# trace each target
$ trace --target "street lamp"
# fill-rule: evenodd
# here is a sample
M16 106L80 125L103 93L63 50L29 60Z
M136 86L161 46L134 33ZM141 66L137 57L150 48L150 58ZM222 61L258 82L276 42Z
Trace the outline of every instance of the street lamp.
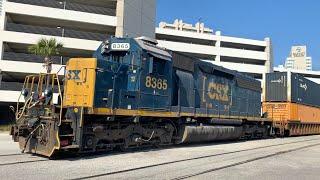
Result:
M60 1L59 4L62 5L63 5L63 8L65 11L66 7L66 1L62 1L64 2Z
M63 27L59 26L57 26L57 29L61 29L61 37L64 37L65 31L65 29ZM63 56L60 56L60 63L62 66L63 62Z
M57 29L61 29L61 37L64 37L65 31L65 29L63 27L59 26L57 26Z

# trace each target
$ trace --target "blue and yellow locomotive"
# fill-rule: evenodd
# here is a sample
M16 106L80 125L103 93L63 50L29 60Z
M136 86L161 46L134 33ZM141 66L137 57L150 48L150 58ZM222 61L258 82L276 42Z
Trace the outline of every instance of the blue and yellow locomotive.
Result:
M15 140L19 141L21 149L25 151L50 156L59 151L90 152L111 150L115 148L125 149L146 146L154 146L209 141L245 138L256 138L268 136L271 126L271 122L261 117L261 86L260 82L248 76L179 53L169 51L158 47L156 41L148 38L111 38L102 43L92 58L73 58L67 62L63 84L60 88L60 79L57 74L42 74L27 77L21 95L25 100L24 106L18 108L16 123L11 132ZM53 102L53 95L58 93L58 105Z

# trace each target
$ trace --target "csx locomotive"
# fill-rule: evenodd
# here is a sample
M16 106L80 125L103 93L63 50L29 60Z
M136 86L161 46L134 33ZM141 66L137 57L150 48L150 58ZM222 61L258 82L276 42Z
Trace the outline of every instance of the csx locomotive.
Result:
M203 61L158 47L156 41L146 38L112 38L104 41L91 58L72 58L67 63L63 80L56 74L45 73L26 77L21 96L25 101L22 107L18 104L16 116L16 122L11 131L14 140L18 141L23 151L35 153L50 157L57 152L62 151L85 152L106 151L118 148L122 150L144 146L160 146L174 144L246 138L259 138L269 136L272 129L272 122L265 118L261 118L261 86L260 82L246 75ZM58 103L53 102L57 97Z

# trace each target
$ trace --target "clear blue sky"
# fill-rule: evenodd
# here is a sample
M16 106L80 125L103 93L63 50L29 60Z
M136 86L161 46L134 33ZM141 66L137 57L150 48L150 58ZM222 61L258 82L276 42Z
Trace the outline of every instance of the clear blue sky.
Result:
M176 19L183 19L185 22L195 24L200 17L207 27L209 27L222 32L222 35L226 35L245 38L258 39L262 40L266 37L271 37L273 44L275 66L283 64L290 51L291 45L307 45L308 51L308 55L313 57L313 70L320 70L320 0L157 0L157 24L161 21L173 22Z

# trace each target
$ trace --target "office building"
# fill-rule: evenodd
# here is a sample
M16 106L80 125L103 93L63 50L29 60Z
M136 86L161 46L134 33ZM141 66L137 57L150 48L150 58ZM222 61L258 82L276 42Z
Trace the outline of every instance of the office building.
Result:
M285 64L285 68L288 69L303 70L312 71L312 58L307 56L307 47L305 46L292 46L290 54L288 58L286 59Z

